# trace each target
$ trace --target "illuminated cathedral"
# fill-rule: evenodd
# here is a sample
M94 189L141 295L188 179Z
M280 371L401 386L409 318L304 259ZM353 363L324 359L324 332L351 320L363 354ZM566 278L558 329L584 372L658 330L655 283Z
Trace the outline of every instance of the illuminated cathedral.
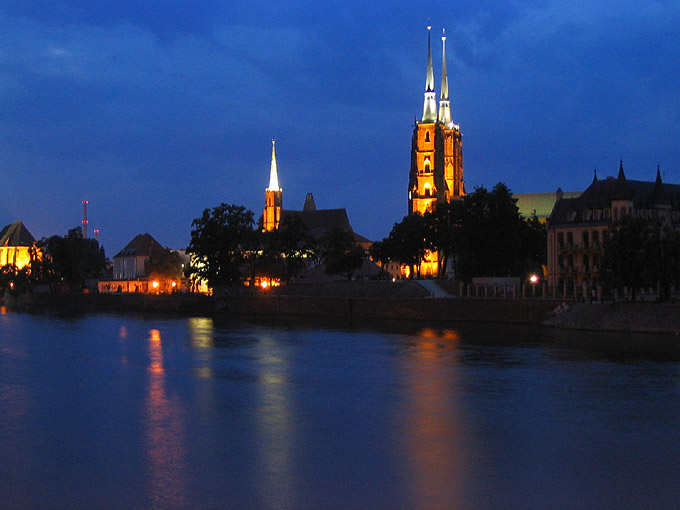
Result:
M463 175L462 138L459 126L452 121L446 62L446 36L442 34L442 73L439 106L437 110L434 74L432 59L430 29L428 25L428 50L425 94L422 119L415 124L412 141L411 164L408 189L408 214L422 214L433 208L436 203L449 202L465 195ZM421 265L421 276L435 276L438 270L438 253L429 253Z

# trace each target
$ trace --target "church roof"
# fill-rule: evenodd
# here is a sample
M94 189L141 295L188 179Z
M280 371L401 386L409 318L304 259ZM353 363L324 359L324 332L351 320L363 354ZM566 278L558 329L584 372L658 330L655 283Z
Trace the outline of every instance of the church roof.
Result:
M307 227L311 236L318 239L334 228L339 228L348 232L353 232L345 208L341 209L319 209L298 211L292 210L282 210L282 220L287 216L296 215L300 217Z
M113 257L115 258L139 256L152 256L161 253L164 249L150 234L147 233L143 234L139 234L118 253Z
M0 246L6 247L7 246L32 246L36 240L20 220L5 226L0 232Z

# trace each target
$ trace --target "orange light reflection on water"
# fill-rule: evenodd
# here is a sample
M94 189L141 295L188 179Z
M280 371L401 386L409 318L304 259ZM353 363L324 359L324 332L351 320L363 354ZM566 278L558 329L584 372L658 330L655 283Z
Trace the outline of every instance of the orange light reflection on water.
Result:
M162 344L160 332L154 328L150 331L149 344L149 354L150 358L148 391L145 410L146 414L146 452L148 464L149 488L149 495L153 507L164 508L183 508L188 503L186 481L188 477L185 461L186 453L185 447L186 433L178 398L166 395Z
M460 336L457 331L424 329L418 334L418 338L425 340L414 343L417 352L404 360L404 384L406 405L410 410L402 432L404 453L408 461L411 501L409 506L413 508L465 508L464 494L465 480L470 460L466 452L475 447L469 443L474 439L465 431L462 404L457 397L458 385L453 365Z

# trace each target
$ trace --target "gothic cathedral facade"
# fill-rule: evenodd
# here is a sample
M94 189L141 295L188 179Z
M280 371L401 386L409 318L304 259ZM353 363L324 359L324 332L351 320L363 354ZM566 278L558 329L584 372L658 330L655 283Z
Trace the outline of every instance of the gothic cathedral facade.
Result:
M446 65L445 46L446 36L442 35L442 79L439 106L437 111L434 74L432 62L430 30L428 26L428 51L426 85L422 120L416 122L413 132L408 194L408 215L421 214L433 209L437 203L442 203L463 197L465 193L463 174L462 137L459 126L452 121ZM420 268L420 276L438 276L438 253L428 253Z

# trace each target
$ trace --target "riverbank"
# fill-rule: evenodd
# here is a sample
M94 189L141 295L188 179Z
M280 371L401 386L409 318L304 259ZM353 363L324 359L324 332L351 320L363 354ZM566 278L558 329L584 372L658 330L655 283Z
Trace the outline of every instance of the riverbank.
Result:
M573 304L564 311L544 321L544 325L551 327L571 329L619 331L680 334L680 304L664 303L608 303L606 304Z
M212 297L199 295L89 294L28 294L13 302L7 302L8 308L31 313L50 313L58 315L76 315L82 313L109 312L149 312L179 315L201 315L217 317L275 317L279 316L357 320L405 320L515 323L520 324L541 324L559 303L553 300L531 299L436 298L422 297L411 297L412 290L395 287L397 296L363 297L367 294L358 287L337 288L324 294L318 287L313 295L276 295L258 292L252 294L242 293ZM377 294L374 288L369 294ZM415 289L415 294L423 289Z
M133 294L33 294L22 296L16 301L9 299L4 303L8 308L33 313L48 313L58 315L73 315L102 312L147 312L183 316L199 315L226 318L247 316L258 319L267 317L310 318L341 320L392 320L458 322L486 322L542 325L555 328L602 331L623 331L680 334L680 304L660 303L572 304L556 315L553 310L561 308L561 301L538 299L504 298L432 298L429 293L416 283L406 281L394 284L383 282L343 282L334 284L295 286L265 292L243 288L233 288L217 297L189 294L157 295Z
M37 293L21 295L16 299L6 295L3 304L11 310L25 311L31 313L51 313L57 315L76 315L84 313L109 312L142 312L165 313L177 315L211 315L214 309L214 302L211 297L198 294L167 294L163 295L129 294L61 294Z

